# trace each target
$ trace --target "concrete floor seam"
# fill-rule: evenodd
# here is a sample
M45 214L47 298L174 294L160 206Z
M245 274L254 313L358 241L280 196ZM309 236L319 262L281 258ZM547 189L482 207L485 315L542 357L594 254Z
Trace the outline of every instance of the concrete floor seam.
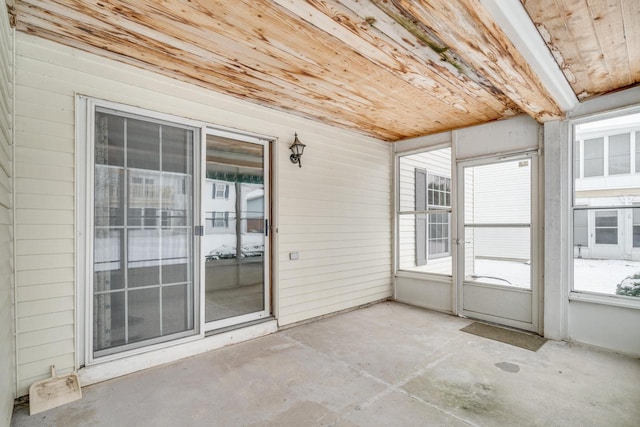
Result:
M401 393L448 416L456 419L468 425L477 426L467 420L444 409L431 402L424 400L401 388L405 384L441 363L442 361L448 359L448 354L432 362L396 383L390 383L367 372L357 368L342 360L308 345L286 334L282 334L285 338L333 362L341 364L365 377L370 378L381 383L387 388L381 392L362 402L359 406L364 407L369 406L386 395L394 391ZM342 416L330 425L334 425L356 410L355 408L348 411ZM435 348L433 352L445 347L455 340L454 338Z

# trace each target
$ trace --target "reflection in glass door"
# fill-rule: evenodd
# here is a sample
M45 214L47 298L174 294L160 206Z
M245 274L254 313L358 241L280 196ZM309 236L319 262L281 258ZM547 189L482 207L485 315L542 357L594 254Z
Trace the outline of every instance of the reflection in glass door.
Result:
M267 268L268 241L267 216L268 197L265 184L268 175L266 165L268 145L259 140L243 141L215 134L213 130L206 137L205 175L202 190L202 202L204 213L204 234L202 238L202 254L204 259L205 319L209 330L257 319L268 315Z
M93 357L98 357L195 333L193 238L193 191L194 145L198 130L99 108L95 111L94 142L93 293L93 319L92 338Z

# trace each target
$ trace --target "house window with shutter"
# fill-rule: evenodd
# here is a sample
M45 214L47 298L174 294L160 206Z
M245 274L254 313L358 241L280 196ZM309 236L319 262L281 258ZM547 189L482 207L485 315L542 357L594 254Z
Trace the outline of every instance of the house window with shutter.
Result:
M440 176L416 167L415 172L415 191L416 211L428 211L428 213L419 213L416 217L416 225L415 229L416 235L416 265L426 265L428 260L450 255L450 222L451 196L451 178Z
M448 276L452 275L451 236L451 219L453 192L451 186L451 147L442 147L398 156L397 171L398 194L396 219L397 223L397 266L399 270Z
M213 193L212 198L215 199L228 199L229 195L229 185L227 184L215 183L213 186Z

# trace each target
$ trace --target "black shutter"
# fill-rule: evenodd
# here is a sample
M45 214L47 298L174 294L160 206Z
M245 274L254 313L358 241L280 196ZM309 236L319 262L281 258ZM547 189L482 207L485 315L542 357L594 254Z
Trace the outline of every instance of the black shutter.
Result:
M416 266L427 265L427 214L416 214L415 225L415 242ZM426 198L426 171L421 169L415 169L415 211L422 211L427 209Z
M229 185L227 185L229 184L225 185L225 199L228 199L229 197Z

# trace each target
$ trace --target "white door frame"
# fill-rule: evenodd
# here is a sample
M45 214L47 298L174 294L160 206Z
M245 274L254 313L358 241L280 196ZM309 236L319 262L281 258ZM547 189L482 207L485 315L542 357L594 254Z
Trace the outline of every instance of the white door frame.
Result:
M540 166L538 150L531 150L506 156L492 156L458 161L456 170L457 182L457 194L456 198L457 210L457 237L455 241L457 248L456 284L457 314L463 317L471 317L542 334L541 314L542 304L542 282L541 273L542 253L540 220L542 217L540 200ZM464 208L464 171L466 167L471 167L526 159L531 160L531 225L530 229L531 279L531 290L526 290L490 284L471 284L491 298L499 298L503 295L511 295L513 300L530 300L531 321L529 322L501 317L498 312L493 315L482 314L465 310L464 287L470 283L465 281L465 247L464 243L465 233Z

